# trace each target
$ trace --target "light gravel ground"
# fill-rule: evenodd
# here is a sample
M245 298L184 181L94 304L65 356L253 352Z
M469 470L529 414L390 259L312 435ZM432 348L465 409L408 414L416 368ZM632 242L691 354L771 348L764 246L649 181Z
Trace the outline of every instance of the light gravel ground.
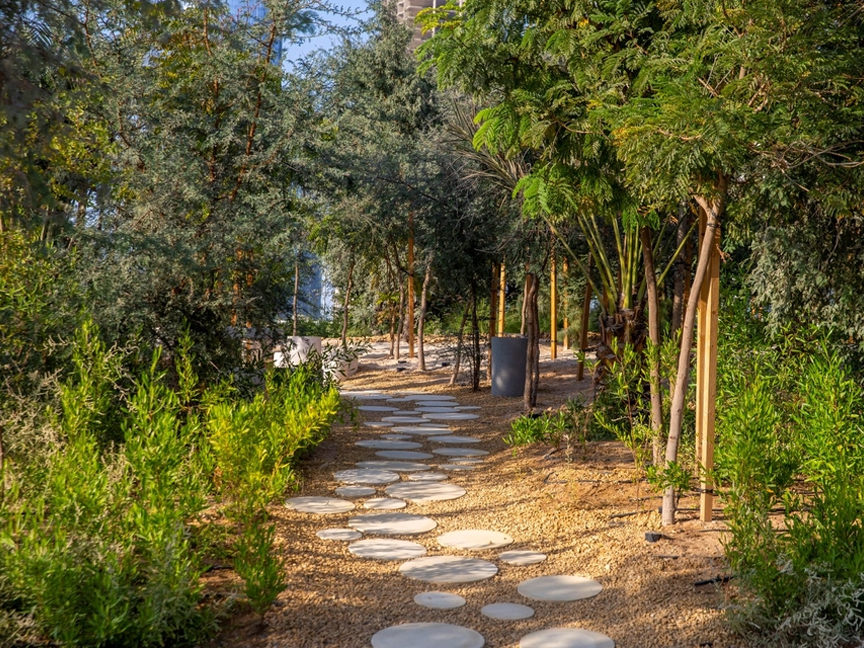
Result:
M436 530L406 539L425 545L429 555L468 555L494 561L501 571L491 579L462 586L431 585L401 577L398 563L364 560L349 553L346 542L321 540L315 532L328 527L347 527L347 519L358 512L322 516L299 513L278 505L272 508L289 585L260 626L251 615L238 615L212 645L293 648L369 648L372 634L393 624L424 621L454 623L481 632L488 648L516 648L523 635L554 626L580 627L610 635L619 648L739 648L746 645L726 628L722 608L734 590L717 586L695 587L694 582L726 573L720 542L722 522L701 525L691 511L657 543L646 543L644 532L660 529L659 502L644 482L634 484L631 457L619 442L594 442L575 450L570 464L555 456L544 458L547 448L522 449L516 455L500 440L522 408L519 399L492 398L486 385L476 394L466 386L448 387L449 368L440 366L447 353L439 354L426 374L412 369L398 373L380 342L361 361L361 371L346 383L346 389L380 389L388 391L419 391L456 396L461 405L480 405L478 420L450 422L455 433L478 436L482 441L474 446L491 452L476 470L449 474L449 482L466 487L468 495L452 501L408 505L403 511L427 515L439 522ZM355 441L387 433L386 428L341 426L301 465L302 485L297 495L332 496L337 485L333 472L353 468L355 462L374 458L374 450L355 446ZM515 591L520 582L540 575L571 574L595 578L605 588L596 598L568 603L548 603L526 600ZM557 406L576 393L591 395L590 377L577 384L573 355L551 362L544 348L539 399L541 408ZM463 529L489 529L511 535L516 541L507 548L476 552L442 548L436 540L440 534ZM499 622L481 615L482 606L500 602L528 604L537 611L531 619ZM436 588L466 597L467 605L453 610L427 609L412 602L415 595ZM495 559L502 551L531 550L549 554L546 562L518 568ZM208 587L229 587L233 578L223 572ZM680 505L687 510L699 503L687 498ZM378 413L366 412L362 418L376 421Z

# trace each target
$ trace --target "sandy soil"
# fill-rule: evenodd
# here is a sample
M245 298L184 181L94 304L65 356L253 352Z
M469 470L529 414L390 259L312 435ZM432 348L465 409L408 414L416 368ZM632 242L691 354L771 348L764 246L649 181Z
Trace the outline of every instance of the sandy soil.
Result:
M723 607L733 588L719 585L695 586L696 582L726 573L720 540L723 521L703 525L696 518L696 499L683 499L684 519L655 543L645 542L645 531L660 529L659 502L644 482L634 483L631 457L618 442L593 442L575 451L569 464L557 455L546 458L547 448L533 447L515 453L500 440L521 410L521 399L492 398L486 383L478 394L466 386L450 387L447 350L433 351L428 372L414 371L413 361L398 364L387 358L386 346L379 342L361 359L361 370L344 388L454 394L462 405L481 405L477 421L453 421L454 433L478 436L491 455L476 471L454 473L449 481L464 486L469 494L457 500L409 505L404 511L433 516L439 528L425 534L408 538L427 547L429 555L469 553L440 547L435 540L440 534L457 529L490 529L507 533L517 540L509 549L529 549L548 553L548 561L522 568L495 561L499 550L469 554L497 562L500 572L494 578L470 585L433 586L401 577L398 563L363 560L347 552L347 543L322 541L314 533L323 528L344 527L353 513L323 516L296 513L278 505L272 508L289 585L260 626L251 616L237 616L212 645L294 648L368 648L372 634L390 625L418 621L438 621L466 626L482 633L489 648L515 648L523 635L554 626L582 627L612 636L619 648L737 648L746 645L725 627ZM354 462L374 458L374 450L356 447L354 441L388 432L385 428L354 427L341 425L301 466L303 481L299 495L334 495L334 471L353 467ZM593 599L567 603L529 602L516 592L517 583L534 576L575 573L597 579L605 589ZM539 407L557 407L575 394L591 395L592 380L576 381L576 362L571 353L551 362L548 345L543 349ZM479 614L482 606L493 602L525 603L537 610L534 618L513 622L494 621ZM436 589L461 594L469 603L451 611L425 609L412 602L417 593ZM219 574L223 587L230 575Z

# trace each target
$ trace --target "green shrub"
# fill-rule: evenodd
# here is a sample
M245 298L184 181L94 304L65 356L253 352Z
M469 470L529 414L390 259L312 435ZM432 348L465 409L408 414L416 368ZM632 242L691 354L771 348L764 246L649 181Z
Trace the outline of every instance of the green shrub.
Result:
M584 444L588 438L591 409L580 399L569 399L564 409L553 412L546 412L538 416L521 416L513 422L509 433L503 437L503 441L514 448L534 443L540 443L550 446L556 450L564 449L569 453L574 443Z

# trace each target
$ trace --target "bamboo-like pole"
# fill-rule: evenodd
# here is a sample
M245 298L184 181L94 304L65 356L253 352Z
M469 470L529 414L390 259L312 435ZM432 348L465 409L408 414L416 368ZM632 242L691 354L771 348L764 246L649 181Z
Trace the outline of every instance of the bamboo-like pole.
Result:
M408 318L407 316L408 332L409 358L415 358L414 335L415 317L414 308L415 295L414 276L414 243L413 212L409 212L408 220L409 232L407 258L408 287L407 294Z
M567 257L565 256L562 262L562 270L564 282L564 288L562 296L563 304L563 326L564 330L563 347L566 351L570 348L569 339L569 318L568 320L569 294L567 288L567 282L569 275L569 266Z
M500 273L498 264L493 262L492 265L492 273L490 285L490 303L489 332L490 339L496 335L497 329L497 314L499 299L499 281Z
M556 263L554 253L551 258L550 273L550 317L551 321L550 332L550 344L551 360L557 359L557 286Z
M706 275L699 294L697 333L697 355L696 432L698 453L697 460L700 466L700 521L711 522L713 515L713 483L709 474L713 468L714 454L716 397L716 376L718 345L719 283L720 249L720 229L716 228ZM700 230L704 233L708 217L703 210L700 214Z
M506 272L505 265L502 261L500 268L498 303L498 315L497 328L499 336L504 334L505 326L505 317L506 281Z
M591 282L586 280L585 290L583 300L580 329L580 359L577 368L577 380L580 381L584 378L584 354L587 348L588 338L588 331L590 320L590 306L592 293L591 286ZM589 254L586 270L590 272L591 264L591 257Z

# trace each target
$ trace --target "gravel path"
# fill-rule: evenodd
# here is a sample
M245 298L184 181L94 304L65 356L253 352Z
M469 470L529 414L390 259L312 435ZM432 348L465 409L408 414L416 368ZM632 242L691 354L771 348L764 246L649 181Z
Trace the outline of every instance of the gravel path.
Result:
M367 499L400 496L384 493L389 484L370 485L376 491L363 497L341 497L355 504L352 510L326 514L305 513L282 505L272 509L286 566L288 587L267 616L263 631L249 618L238 617L213 645L300 648L368 648L379 631L406 623L451 624L477 631L489 648L516 648L527 635L525 646L539 646L554 639L536 633L552 628L582 628L593 641L608 635L619 648L685 647L738 648L744 645L723 625L723 597L733 595L718 586L695 587L693 583L725 572L720 543L722 521L703 526L696 520L682 522L655 544L644 542L645 531L659 529L658 501L643 483L633 483L632 463L620 443L595 442L576 452L571 463L543 457L547 448L531 448L515 454L500 441L522 405L517 399L492 398L486 390L476 394L464 387L446 387L447 369L394 372L392 363L364 364L359 374L345 385L345 391L381 390L380 398L362 396L359 405L415 410L411 401L390 403L387 399L410 391L455 398L460 406L476 406L477 419L435 420L453 434L478 440L469 447L490 453L460 465L461 457L439 456L425 461L435 473L444 462L470 470L444 470L447 481L425 482L463 487L465 495L445 500L410 499L400 511L371 510L362 506ZM302 465L303 488L289 497L337 497L336 488L345 486L333 474L357 468L356 463L378 459L375 449L356 445L357 441L380 438L392 429L359 425L339 427ZM419 534L386 536L402 542L391 545L401 554L393 561L381 557L389 543L358 545L370 558L350 552L352 533L334 531L335 541L317 536L324 529L352 529L349 521L366 515L418 515L435 521L436 528ZM517 592L523 581L553 575L578 576L598 584L591 598L561 601L534 600ZM483 580L461 583L427 582L400 574L400 567L419 555L419 567L461 561L429 559L446 556L472 558L463 562L483 572ZM576 384L572 359L544 363L540 394L541 406L559 406L571 393L590 390L590 379ZM465 542L469 549L441 545L438 537L470 529L498 532L481 537L509 536L514 542L491 549ZM416 604L415 597L435 590L464 597L466 604L450 609L433 609ZM516 551L546 553L546 561L512 565L498 556ZM424 453L448 446L421 434L411 434L411 442L422 443ZM496 619L481 612L482 608L517 612L512 619ZM360 421L380 421L389 411L359 411ZM423 472L399 472L400 484L424 484L416 479ZM529 618L523 608L490 605L501 603L515 604L535 610ZM375 641L384 648L393 637L381 633ZM423 626L428 633L440 631L441 626ZM365 540L384 538L377 534L366 534ZM498 571L490 578L486 563ZM603 645L554 643L558 646Z

